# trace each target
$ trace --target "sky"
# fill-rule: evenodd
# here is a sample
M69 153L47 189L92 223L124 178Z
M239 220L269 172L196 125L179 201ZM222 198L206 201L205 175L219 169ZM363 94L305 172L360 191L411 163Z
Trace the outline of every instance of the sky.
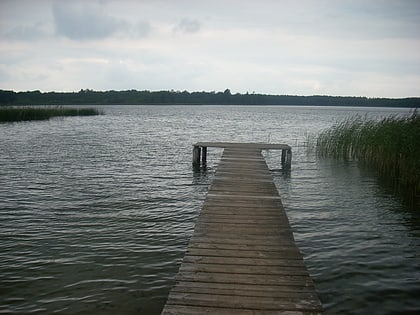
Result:
M38 90L43 91L78 91L82 89L107 90L128 90L223 91L228 88L233 93L252 93L300 95L327 95L385 97L420 97L420 0L210 0L0 0L0 89L20 91Z

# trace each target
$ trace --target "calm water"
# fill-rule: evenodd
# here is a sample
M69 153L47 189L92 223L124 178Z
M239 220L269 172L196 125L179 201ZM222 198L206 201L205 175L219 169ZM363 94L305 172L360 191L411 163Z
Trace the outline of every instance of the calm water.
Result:
M420 216L418 211L405 209L399 201L378 185L372 174L358 168L356 164L317 159L304 146L306 139L343 118L357 114L378 117L408 114L407 110L291 107L153 106L117 106L104 108L106 114L98 117L74 117L38 122L0 124L0 313L127 314L160 314L194 227L195 222L222 151L210 148L208 171L194 174L191 167L192 144L196 141L283 142L293 146L293 162L291 175L284 175L279 171L280 157L275 151L266 154L296 238L328 314L406 314L420 312Z

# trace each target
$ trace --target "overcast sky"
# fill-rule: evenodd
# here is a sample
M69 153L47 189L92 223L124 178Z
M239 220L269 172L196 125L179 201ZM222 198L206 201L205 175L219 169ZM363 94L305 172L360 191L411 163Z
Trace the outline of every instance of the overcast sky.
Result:
M48 0L0 0L0 89L55 91L78 91L82 89L109 90L160 90L221 91L229 88L232 92L309 95L318 94L378 97L397 97L420 96L420 0L320 0L316 1L248 0L86 0L82 1Z

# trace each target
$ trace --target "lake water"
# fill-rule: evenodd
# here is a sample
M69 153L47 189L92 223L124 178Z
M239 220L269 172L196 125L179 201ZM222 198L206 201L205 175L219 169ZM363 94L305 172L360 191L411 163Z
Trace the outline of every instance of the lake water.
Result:
M197 174L192 171L192 144L197 141L214 141L287 143L294 148L291 174L283 174L280 170L280 152L265 153L294 232L294 236L314 280L327 314L413 314L420 311L420 212L404 208L400 201L379 185L373 174L358 167L356 163L317 159L305 146L306 140L340 120L356 114L377 118L393 115L407 115L409 110L399 109L315 107L201 106L104 106L105 116L57 118L47 121L0 124L0 313L125 314L160 314L170 290L222 151L209 148L208 169Z

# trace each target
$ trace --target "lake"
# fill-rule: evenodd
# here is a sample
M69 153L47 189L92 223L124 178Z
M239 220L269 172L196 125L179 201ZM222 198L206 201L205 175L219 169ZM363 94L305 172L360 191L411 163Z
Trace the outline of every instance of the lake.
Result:
M302 252L327 314L413 314L420 311L420 212L405 207L400 200L379 183L371 171L358 167L357 163L317 158L306 143L324 129L345 118L356 115L378 118L394 115L409 115L409 109L270 106L103 106L104 116L58 118L42 121L0 124L0 313L125 314L160 314L194 228L194 224L223 150L209 148L207 169L197 173L192 170L192 143L199 141L261 142L286 143L292 146L293 156L291 173L283 173L280 169L280 152L264 152L291 224L297 244Z

